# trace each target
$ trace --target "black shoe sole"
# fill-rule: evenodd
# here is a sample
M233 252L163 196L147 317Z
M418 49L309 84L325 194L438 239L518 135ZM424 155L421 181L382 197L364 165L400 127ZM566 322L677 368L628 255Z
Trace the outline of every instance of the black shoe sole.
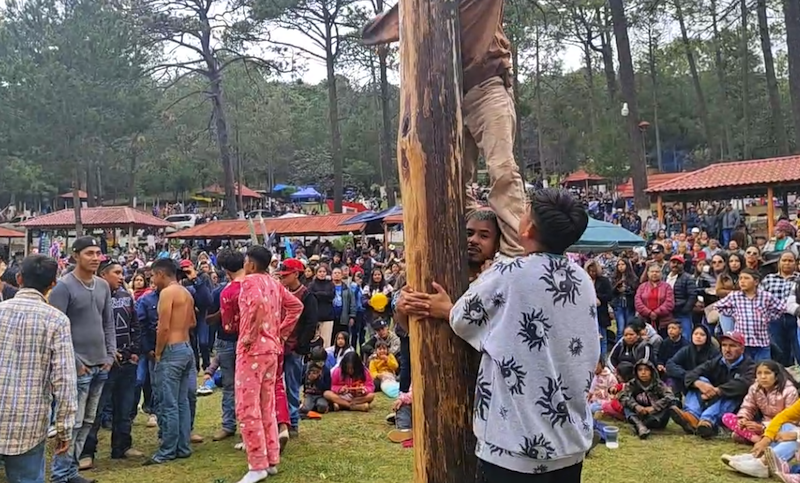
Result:
M701 438L705 439L709 439L714 437L716 433L712 426L704 425L700 424L702 425L698 425L696 432Z

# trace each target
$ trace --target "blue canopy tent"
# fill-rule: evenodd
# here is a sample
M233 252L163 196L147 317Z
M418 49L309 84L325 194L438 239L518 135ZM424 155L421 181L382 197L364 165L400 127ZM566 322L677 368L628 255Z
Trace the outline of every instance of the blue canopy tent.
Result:
M298 191L290 195L290 198L294 201L317 201L322 199L322 195L316 190L312 187L309 186L298 190Z
M402 206L395 206L378 212L370 211L359 213L339 224L342 225L346 225L358 223L365 223L382 220L389 216L402 214Z
M590 217L588 225L584 233L578 242L568 249L569 252L593 252L626 249L643 246L646 244L645 240L629 231L621 226L598 220Z
M287 189L293 188L293 186L284 184L277 184L272 188L272 192L279 192L283 191Z

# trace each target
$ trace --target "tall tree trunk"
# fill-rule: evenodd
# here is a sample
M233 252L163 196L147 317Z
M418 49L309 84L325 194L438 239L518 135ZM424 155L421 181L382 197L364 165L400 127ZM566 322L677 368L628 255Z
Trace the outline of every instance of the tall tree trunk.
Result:
M711 160L714 161L718 160L716 143L713 134L709 117L707 105L700 81L699 75L694 54L688 34L680 0L675 0L676 15L681 31L681 36L690 70L693 84L697 99L699 112L709 150L711 154Z
M134 208L136 207L136 179L138 151L137 141L139 136L137 133L134 137L131 143L130 150L130 160L128 178L128 187L127 192L129 199L130 206Z
M221 73L214 68L211 72L210 84L210 88L217 143L220 154L220 158L223 170L224 180L225 202L225 209L230 218L237 218L239 209L237 206L234 184L234 172L230 149L228 126L225 111L225 107L221 82Z
M384 187L386 191L388 204L390 208L396 205L396 199L395 194L397 187L397 179L395 175L395 165L392 161L392 131L390 97L387 60L388 50L385 48L380 48L378 52L380 80L380 105L382 118L381 135L381 164L384 174ZM383 4L382 0L378 0L382 12Z
M742 88L742 94L743 132L742 159L750 159L751 155L749 138L750 132L750 111L749 107L750 97L749 74L748 21L748 9L747 0L740 0L740 12L741 20L739 57L741 64Z
M609 30L613 28L616 33L616 27L612 25L607 8L605 6L602 10L598 8L596 14L598 19L603 19L604 28L600 36L601 44L600 52L602 57L609 99L614 104L617 100L617 86L616 73L614 63L613 47L611 43L611 35Z
M608 0L612 17L614 37L615 37L618 56L622 97L627 104L629 112L626 120L628 125L629 143L629 161L631 168L632 180L634 195L634 203L637 210L650 210L650 200L645 191L647 185L646 166L641 138L642 134L639 129L639 115L636 94L635 77L628 33L628 27L623 0Z
M719 88L719 97L718 101L720 105L721 115L721 122L723 130L725 149L720 151L720 159L728 159L733 156L734 148L730 124L732 117L729 112L729 103L725 70L725 64L723 59L718 24L717 0L711 0L710 4L713 35L713 43L715 63L715 71ZM727 153L723 152L727 149Z
M326 62L330 133L331 153L333 162L334 180L334 213L342 213L343 191L343 162L341 148L341 139L339 122L338 103L338 97L336 85L335 70L335 61L332 42L332 32L330 24L326 22Z
M757 0L756 6L759 28L759 32L765 68L767 87L771 112L771 118L773 135L778 149L778 155L786 155L790 153L789 146L783 114L778 84L775 71L773 54L771 48L771 42L767 14L767 9L766 0Z
M596 133L596 105L594 91L594 83L592 51L590 46L591 42L590 37L583 42L583 50L585 66L585 73L586 87L588 91L589 107L590 111L589 115L590 127L590 131L592 135L591 139L594 140L594 133Z
M542 110L543 106L541 92L541 79L540 56L540 32L539 27L537 24L535 35L535 57L536 65L535 78L536 100L536 122L537 144L537 155L540 166L540 171L543 181L547 179L546 165L544 157L543 142Z
M74 172L74 176L72 186L72 193L75 224L76 237L80 237L83 236L83 229L81 212L82 204L80 193L80 180L81 176L80 167L80 163L76 163L76 167Z
M651 25L648 31L648 52L653 101L653 123L655 134L656 146L657 164L659 172L663 172L664 168L663 163L661 140L660 135L659 106L656 58L655 53L655 41Z
M96 185L95 164L92 160L88 160L87 163L85 173L86 184L87 204L88 207L94 207L97 193L95 183Z
M800 0L783 0L784 15L787 41L789 76L789 84L792 108L792 115L794 123L795 143L794 152L800 152Z

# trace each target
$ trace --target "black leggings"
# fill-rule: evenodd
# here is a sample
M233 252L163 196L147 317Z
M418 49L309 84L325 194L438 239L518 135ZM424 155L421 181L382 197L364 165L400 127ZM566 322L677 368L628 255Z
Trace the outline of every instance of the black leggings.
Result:
M551 472L536 474L530 474L515 472L481 460L478 463L479 483L581 483L582 462L575 465L564 468Z

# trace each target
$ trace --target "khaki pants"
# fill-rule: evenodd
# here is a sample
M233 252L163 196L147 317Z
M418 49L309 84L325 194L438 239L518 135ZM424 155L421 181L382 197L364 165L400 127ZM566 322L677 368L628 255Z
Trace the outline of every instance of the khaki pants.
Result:
M471 183L476 170L478 154L482 154L486 162L490 181L489 204L497 215L501 233L500 252L506 255L511 256L523 255L523 250L519 243L519 222L525 208L526 198L523 182L513 153L516 124L516 116L513 96L501 77L493 77L468 91L463 100L464 136L463 176L465 184ZM479 207L472 195L467 194L467 214Z

